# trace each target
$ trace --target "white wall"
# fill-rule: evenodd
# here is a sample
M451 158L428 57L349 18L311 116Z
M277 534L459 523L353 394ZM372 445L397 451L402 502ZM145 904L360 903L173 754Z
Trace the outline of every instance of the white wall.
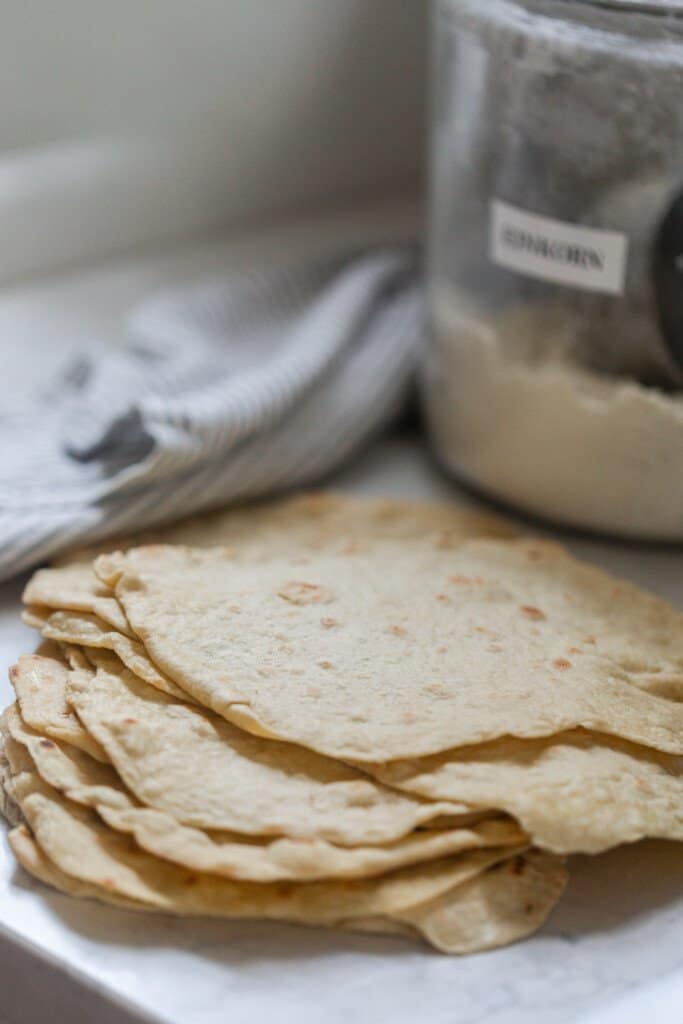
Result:
M398 190L417 181L423 146L426 0L2 0L0 48L0 279L263 213L354 193Z

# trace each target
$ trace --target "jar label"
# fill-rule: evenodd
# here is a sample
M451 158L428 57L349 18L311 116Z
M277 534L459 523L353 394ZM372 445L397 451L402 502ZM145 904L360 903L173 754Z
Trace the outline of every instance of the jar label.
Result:
M490 258L495 264L524 275L564 285L612 295L623 295L628 253L628 237L622 232L589 228L534 214L495 198L491 203L490 224Z

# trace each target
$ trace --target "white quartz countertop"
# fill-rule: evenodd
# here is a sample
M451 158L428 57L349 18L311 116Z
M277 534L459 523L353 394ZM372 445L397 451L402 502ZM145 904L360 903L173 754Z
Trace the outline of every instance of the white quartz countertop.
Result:
M0 1023L29 1024L45 1020L121 1024L150 1018L172 1024L249 1024L296 1021L300 1024L363 1022L402 1024L622 1024L683 1021L683 857L680 846L649 841L596 857L571 858L569 888L545 928L532 939L504 950L461 959L449 958L402 939L357 936L269 923L202 921L130 913L64 897L29 879L13 862L0 825ZM117 311L141 292L141 280L161 281L160 273L141 263L140 273L131 265L97 272L81 285L76 277L0 294L0 357L7 357L13 328L28 338L43 324L53 332L35 350L54 362L89 332L114 338ZM380 442L331 483L360 493L470 501L437 473L418 438L398 437ZM683 553L565 537L575 553L655 591L683 608ZM22 579L0 587L0 697L3 705L12 699L5 668L36 644L34 635L18 621ZM19 384L36 375L26 362L13 359L9 372ZM177 271L185 266L180 255L166 262Z

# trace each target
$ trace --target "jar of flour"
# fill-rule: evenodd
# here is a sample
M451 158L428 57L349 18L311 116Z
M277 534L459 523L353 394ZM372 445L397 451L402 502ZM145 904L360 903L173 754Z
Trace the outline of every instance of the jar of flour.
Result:
M581 528L650 539L683 540L683 0L436 0L434 7L434 99L428 266L431 342L423 377L425 404L432 437L442 464L466 482L530 513Z

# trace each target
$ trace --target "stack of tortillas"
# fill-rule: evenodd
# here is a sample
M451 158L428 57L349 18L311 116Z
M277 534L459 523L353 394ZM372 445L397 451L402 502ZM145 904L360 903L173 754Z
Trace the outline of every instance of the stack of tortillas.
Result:
M44 634L39 654L23 657L10 673L18 701L5 712L3 778L6 814L18 821L9 840L25 869L62 891L134 908L193 915L278 919L309 924L421 935L438 948L455 954L498 946L529 934L541 925L564 890L566 853L600 851L647 836L683 840L683 617L665 603L574 559L553 544L516 538L502 522L450 507L352 500L322 495L205 517L37 572L26 589L26 619Z

